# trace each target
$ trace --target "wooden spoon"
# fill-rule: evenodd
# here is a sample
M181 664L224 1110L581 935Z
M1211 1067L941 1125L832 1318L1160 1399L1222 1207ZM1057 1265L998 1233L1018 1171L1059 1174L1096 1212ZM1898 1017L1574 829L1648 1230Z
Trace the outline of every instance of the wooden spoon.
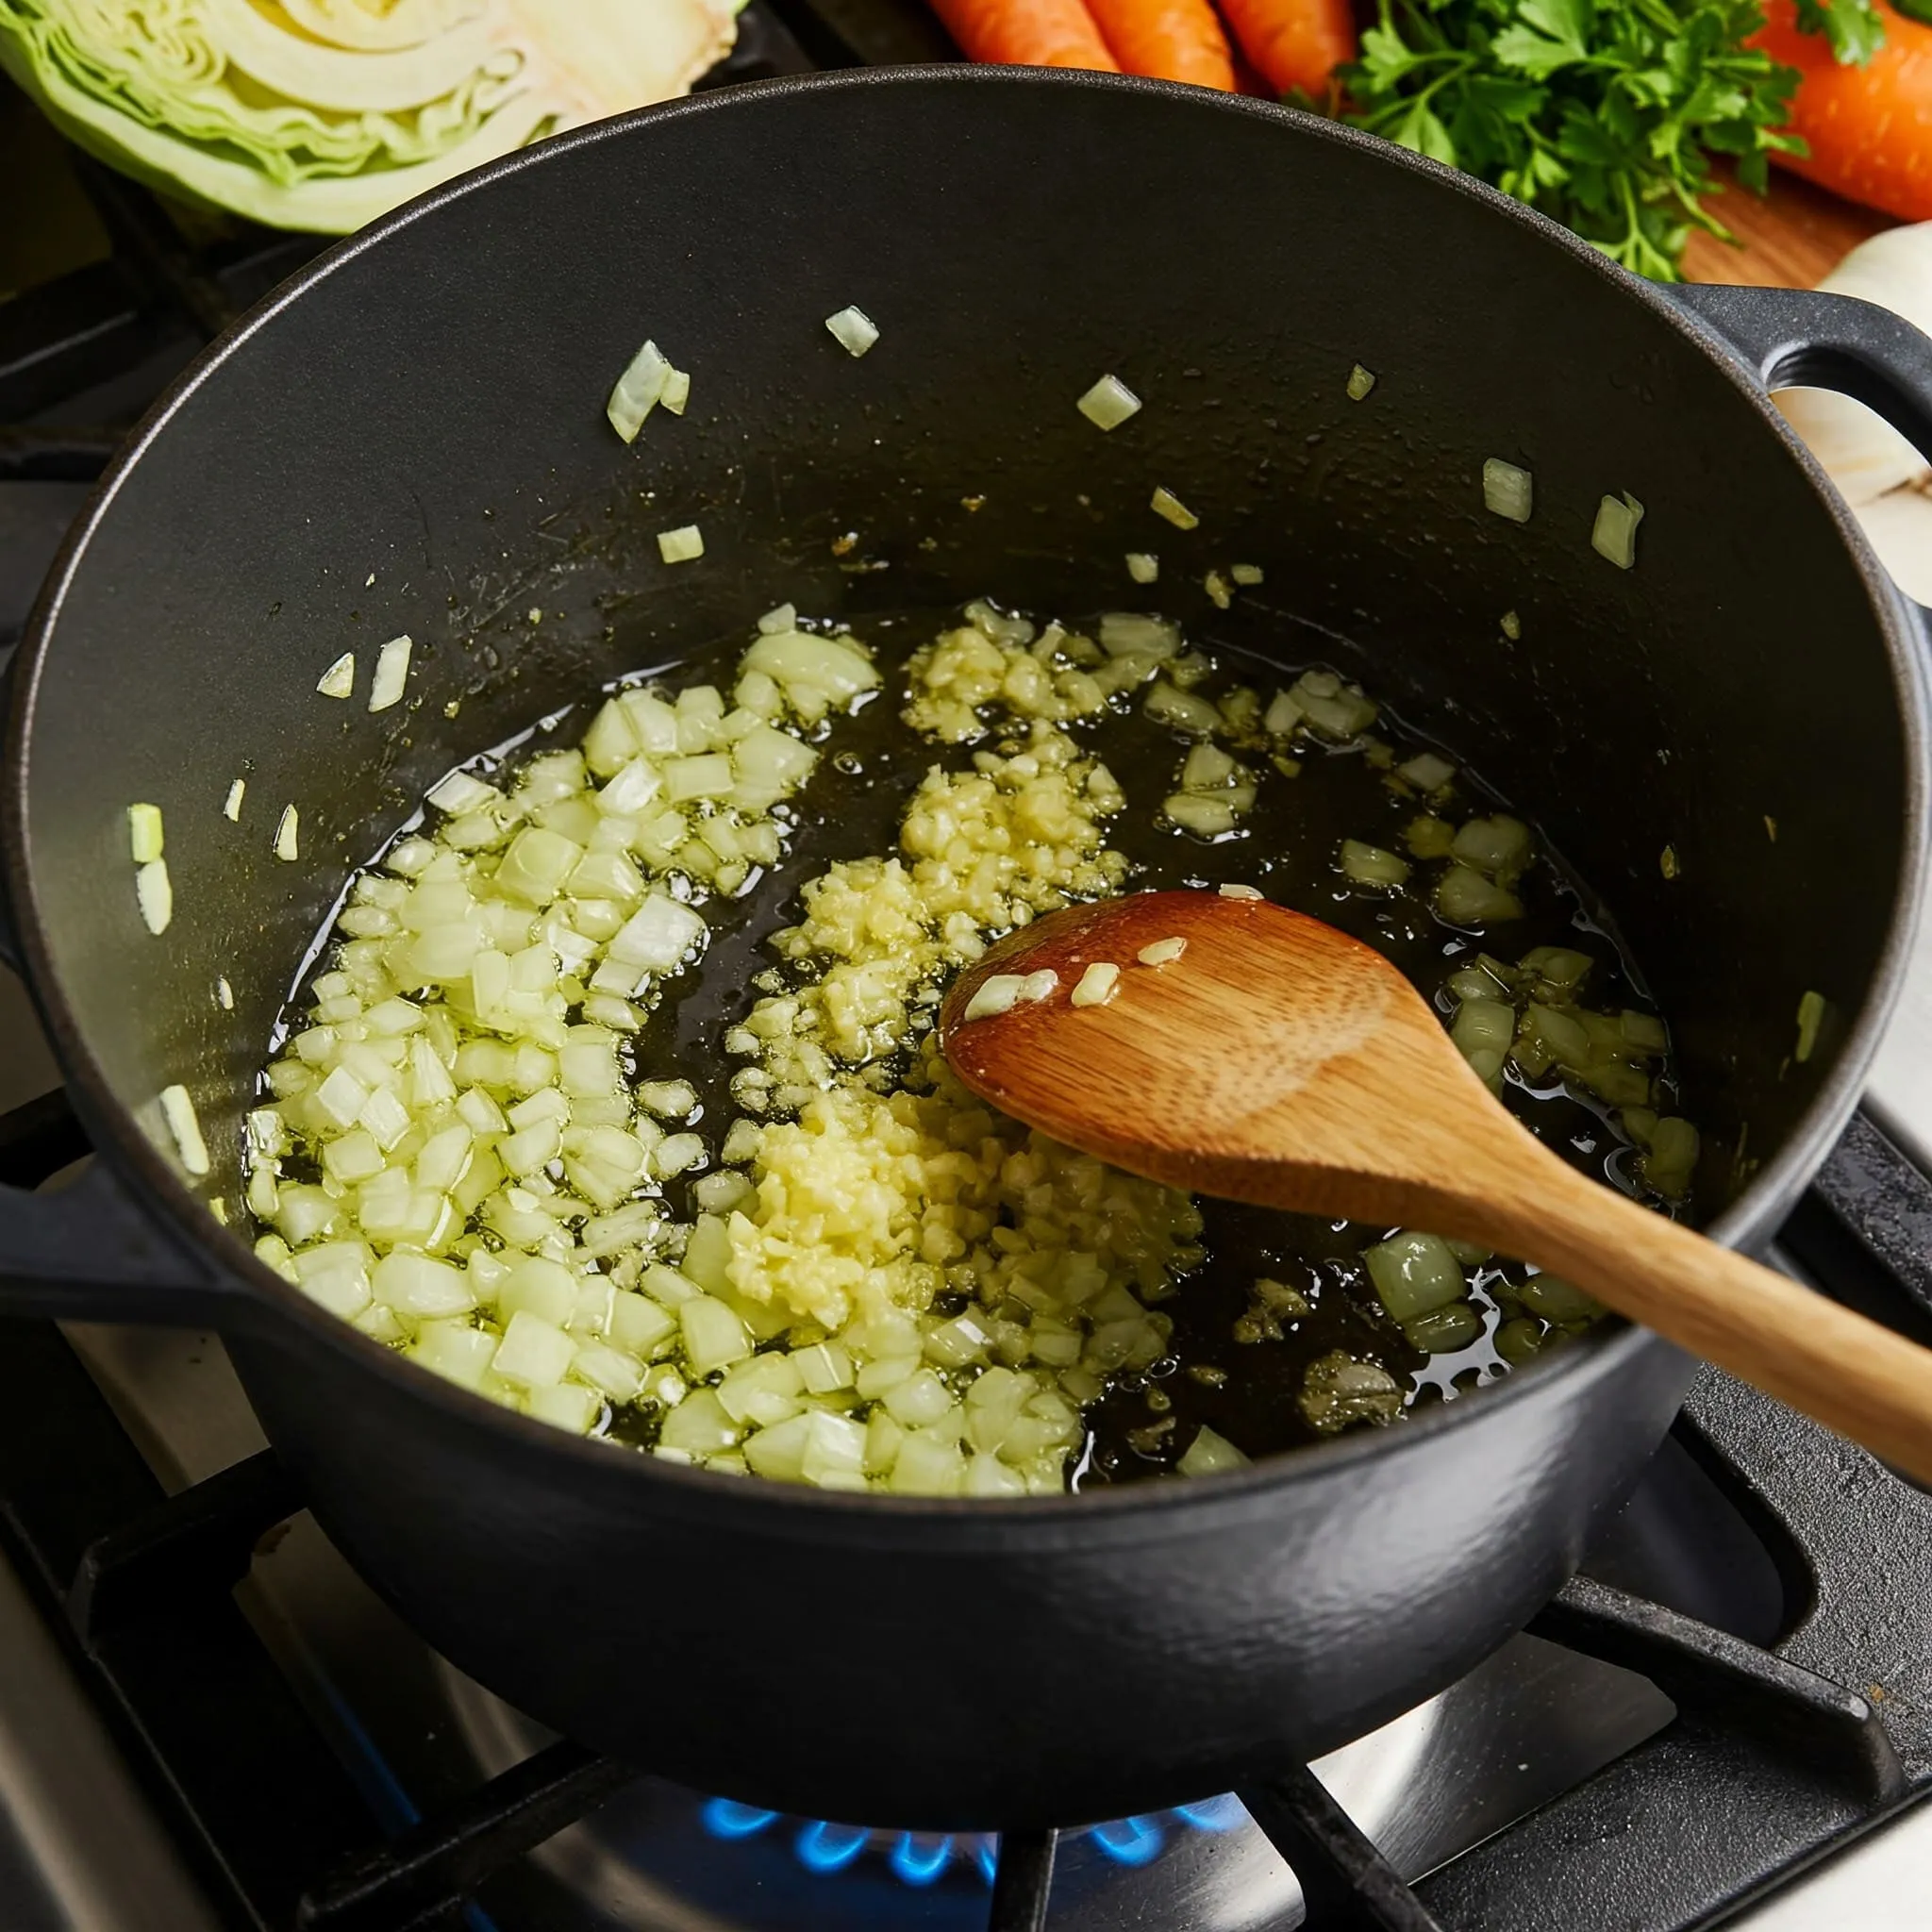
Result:
M1359 1222L1423 1228L1531 1261L1577 1284L1605 1304L1834 1428L1921 1480L1932 1481L1932 1353L1585 1176L1543 1146L1502 1107L1452 1044L1438 1015L1383 956L1326 924L1262 899L1165 891L1074 908L1041 918L994 947L951 989L940 1019L945 1056L967 1087L1008 1114L1124 1169L1186 1190ZM1058 974L1050 994L987 1017L965 1018L974 994L992 974ZM1092 963L1119 965L1113 995L1106 1003L1074 1007L1069 994ZM1186 947L1170 964L1141 964L1141 949L1175 938Z

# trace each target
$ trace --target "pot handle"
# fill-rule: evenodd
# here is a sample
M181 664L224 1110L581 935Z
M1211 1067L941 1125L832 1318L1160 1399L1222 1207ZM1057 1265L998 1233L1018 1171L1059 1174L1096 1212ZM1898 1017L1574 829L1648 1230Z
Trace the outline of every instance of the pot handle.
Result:
M1659 290L1664 298L1747 362L1766 391L1805 386L1837 391L1871 408L1932 462L1932 339L1888 308L1852 297L1819 291L1749 286L1682 284ZM1907 597L1902 599L1932 648L1932 609Z
M62 1092L56 1091L0 1116L0 1317L94 1320L231 1329L253 1325L263 1305L218 1274L160 1229L105 1160L96 1160L70 1186L51 1194L33 1191L44 1179L89 1154L92 1142ZM0 875L0 968L24 972L17 925ZM4 719L12 658L0 658L0 719Z
M163 1231L105 1160L96 1160L69 1186L51 1193L31 1191L40 1182L89 1153L89 1139L58 1090L0 1116L0 1168L8 1177L0 1187L0 1316L124 1322L230 1329L258 1326L261 1304Z
M234 1329L258 1325L249 1320L258 1306L241 1290L225 1286L159 1231L101 1162L69 1187L48 1196L0 1185L0 1316Z

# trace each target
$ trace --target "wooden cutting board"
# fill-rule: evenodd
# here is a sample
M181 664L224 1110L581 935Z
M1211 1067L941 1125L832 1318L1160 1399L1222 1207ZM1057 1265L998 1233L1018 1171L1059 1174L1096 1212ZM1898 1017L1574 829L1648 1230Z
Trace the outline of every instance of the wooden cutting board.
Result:
M1702 232L1694 232L1687 244L1683 262L1687 280L1809 288L1815 286L1851 248L1873 234L1895 225L1890 217L1844 200L1799 177L1774 167L1769 192L1762 198L1732 185L1710 201L1712 210L1744 245L1736 248Z

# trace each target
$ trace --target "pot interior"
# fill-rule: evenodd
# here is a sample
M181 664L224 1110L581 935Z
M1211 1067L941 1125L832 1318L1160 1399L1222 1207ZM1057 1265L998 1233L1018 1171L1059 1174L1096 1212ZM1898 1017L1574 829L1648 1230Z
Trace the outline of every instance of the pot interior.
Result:
M216 1156L208 1191L237 1198L239 1117L296 967L345 880L443 770L614 675L735 632L776 602L847 619L984 596L1069 617L1127 603L1124 551L1158 550L1163 577L1131 601L1285 663L1329 660L1473 758L1607 900L1677 1037L1687 1108L1705 1129L1707 1216L1784 1145L1829 1074L1885 956L1913 809L1900 686L1865 582L1814 484L1751 398L1607 265L1449 175L1282 111L1136 83L957 72L810 81L713 96L543 146L347 245L221 350L153 427L73 558L31 677L17 804L46 996L65 1045L167 1150L155 1096L185 1080ZM693 375L690 412L620 444L602 413L612 380L647 335ZM325 665L407 630L416 641L408 704L377 717L315 692ZM163 807L176 912L158 941L137 916L124 811L136 799ZM1590 543L1599 499L1626 491L1645 507L1635 569L1614 568ZM1485 510L1479 475L1491 456L1534 473L1535 512L1523 525ZM1103 436L1073 401L1109 370L1147 401L1132 423ZM1263 566L1266 587L1216 613L1200 578L1238 558ZM854 360L822 324L850 303L878 323L878 346ZM1809 989L1830 1002L1817 1052L1794 1061L1795 1013ZM666 568L654 533L697 522L703 560ZM1186 536L1152 517L1151 489L1173 489L1201 518ZM270 850L287 804L300 809L300 861ZM1344 391L1357 362L1377 377L1363 403ZM222 815L234 778L248 783L240 824Z

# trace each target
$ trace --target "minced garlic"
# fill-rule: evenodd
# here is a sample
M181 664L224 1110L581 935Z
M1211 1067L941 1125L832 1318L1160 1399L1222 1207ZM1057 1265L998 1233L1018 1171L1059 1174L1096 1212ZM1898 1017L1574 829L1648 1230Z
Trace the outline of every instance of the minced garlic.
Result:
M543 752L500 784L457 773L434 790L434 831L404 840L349 894L338 966L314 981L312 1020L268 1074L275 1099L251 1115L249 1197L265 1259L365 1333L504 1404L584 1433L634 1406L667 1458L837 1487L989 1495L1059 1491L1086 1406L1118 1371L1147 1369L1166 1349L1170 1324L1146 1306L1198 1260L1199 1214L1189 1199L1057 1145L973 1101L946 1069L930 1030L943 982L997 934L1070 902L1117 892L1127 874L1103 825L1124 803L1112 775L1059 728L1150 679L1179 640L1156 619L1108 618L1096 642L978 608L912 661L908 720L943 742L1010 732L956 770L931 769L906 806L895 853L835 862L803 887L801 919L772 941L784 967L724 1042L744 1063L732 1082L736 1122L692 1124L696 1091L676 1079L634 1080L629 1041L667 985L691 970L708 936L702 904L783 858L781 804L817 762L805 739L877 685L868 656L850 640L800 631L790 610L762 623L733 691L623 689L594 717L580 751ZM672 1219L660 1185L691 1175L691 1221ZM1022 979L1016 997L1047 997L1059 984L1050 972ZM291 1179L289 1155L306 1156L319 1180Z
M1112 697L1149 681L1179 649L1179 633L1160 621L1119 615L1103 620L1098 641L1052 625L1038 633L1032 624L976 603L967 608L967 622L916 653L908 668L911 697L904 718L915 730L951 744L974 740L987 732L989 711L1017 721L1060 724L1099 716Z

